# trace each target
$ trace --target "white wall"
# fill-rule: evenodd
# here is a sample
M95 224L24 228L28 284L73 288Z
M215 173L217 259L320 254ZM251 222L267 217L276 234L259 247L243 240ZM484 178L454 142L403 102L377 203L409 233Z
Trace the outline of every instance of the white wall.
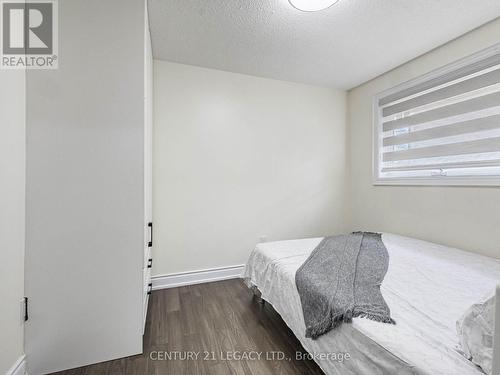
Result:
M500 258L500 246L496 235L500 221L500 187L421 187L373 186L371 182L372 170L372 99L375 94L488 47L500 41L500 18L490 23L417 59L354 89L348 93L348 122L350 129L351 145L352 205L353 229L391 232L406 235L473 251Z
M155 224L154 275L243 264L261 235L267 235L272 240L317 236L343 232L349 227L348 211L346 155L345 94L341 91L255 77L155 60L154 191L154 218Z
M0 70L0 240L0 374L5 374L24 353L23 342L23 326L21 318L21 300L24 294L25 196L25 71L12 71Z

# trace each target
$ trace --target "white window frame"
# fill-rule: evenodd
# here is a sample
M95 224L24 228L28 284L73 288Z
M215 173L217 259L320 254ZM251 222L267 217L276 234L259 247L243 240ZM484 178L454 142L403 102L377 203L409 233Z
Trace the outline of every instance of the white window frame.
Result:
M373 140L372 169L372 185L436 186L500 186L500 175L486 176L445 176L411 177L399 177L393 178L380 176L380 169L382 153L380 151L382 148L382 127L383 125L381 111L379 104L380 99L387 96L441 76L448 74L453 71L459 69L500 53L500 43L465 58L432 71L417 78L410 80L378 94L373 97L373 106L372 113L373 117L372 136Z

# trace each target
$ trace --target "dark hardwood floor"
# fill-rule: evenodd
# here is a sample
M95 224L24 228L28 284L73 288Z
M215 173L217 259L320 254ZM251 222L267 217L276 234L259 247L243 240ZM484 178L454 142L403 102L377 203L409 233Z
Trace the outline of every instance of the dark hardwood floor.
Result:
M59 375L155 375L164 374L187 375L215 375L238 374L246 375L299 374L317 375L324 374L313 361L301 361L295 360L296 351L305 352L299 342L280 317L269 304L262 305L255 301L252 294L240 279L224 281L156 291L152 293L149 305L144 341L144 354L57 373ZM261 359L232 359L227 356L254 352L262 352ZM161 357L168 354L173 357L169 360ZM184 358L187 352L191 352L191 358ZM176 354L182 358L173 359ZM283 355L288 359L278 359Z

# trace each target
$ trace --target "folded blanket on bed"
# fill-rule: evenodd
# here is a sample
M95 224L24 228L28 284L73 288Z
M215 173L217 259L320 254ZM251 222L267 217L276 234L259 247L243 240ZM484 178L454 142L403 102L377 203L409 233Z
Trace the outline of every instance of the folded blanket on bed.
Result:
M351 322L353 317L364 317L384 323L395 324L390 315L390 310L381 294L380 287L388 268L389 260L388 253L382 241L380 233L355 232L351 234L327 237L315 248L309 257L297 271L295 276L296 284L301 301L306 328L306 336L315 339L340 325L343 322Z

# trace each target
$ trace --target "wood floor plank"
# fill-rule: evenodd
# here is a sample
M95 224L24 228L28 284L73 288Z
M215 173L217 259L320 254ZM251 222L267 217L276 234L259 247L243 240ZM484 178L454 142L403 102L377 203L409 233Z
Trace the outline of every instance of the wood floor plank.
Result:
M164 305L167 312L178 311L180 311L179 289L180 288L172 288L170 289L166 289L162 291L164 291L163 295L165 299L165 305Z
M144 337L144 354L60 372L56 375L245 375L323 375L321 369L312 361L295 361L296 351L306 352L275 310L268 304L263 305L256 302L250 290L238 279L154 291L151 295ZM228 358L234 352L262 352L260 360ZM291 360L274 360L265 357L270 351L283 353ZM175 351L180 357L168 359L164 355ZM186 352L193 353L191 358L185 358Z

